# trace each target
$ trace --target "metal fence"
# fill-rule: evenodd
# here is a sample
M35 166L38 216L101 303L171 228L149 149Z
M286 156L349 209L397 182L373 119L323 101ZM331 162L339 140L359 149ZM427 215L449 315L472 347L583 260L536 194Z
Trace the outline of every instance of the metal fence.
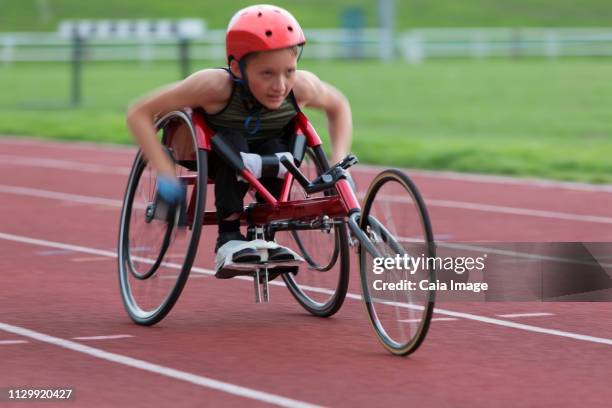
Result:
M304 53L304 59L377 59L388 61L390 48L395 60L403 60L415 64L434 58L508 58L539 57L556 58L570 56L612 56L612 29L520 29L500 28L496 29L416 29L400 33L394 36L389 48L388 32L377 29L323 29L307 31L308 44ZM82 67L90 61L126 61L138 63L145 67L156 61L177 61L180 69L180 79L191 73L190 62L196 60L212 60L221 65L225 62L225 30L203 31L200 35L191 37L178 35L159 36L155 35L130 35L111 37L69 35L58 33L24 33L0 34L0 76L4 67L9 67L18 62L68 62L70 73L70 102L74 107L82 104Z
M590 28L586 29L506 28L493 29L466 28L462 29L415 29L399 33L394 36L392 47L395 57L416 64L431 58L450 58L527 57L531 56L555 58L569 56L612 56L612 28ZM379 29L350 30L346 29L321 29L307 31L308 44L303 58L322 59L383 59L388 48L385 34ZM139 61L145 64L159 60L176 60L180 54L180 47L186 43L178 38L135 38L88 39L83 42L83 60L88 61ZM38 62L49 61L70 61L74 56L74 40L56 33L0 33L0 63L5 65L22 61ZM188 53L190 59L225 60L225 30L211 30L198 37L188 41Z
M419 63L428 58L471 57L476 58L499 57L547 57L551 58L575 56L612 56L612 28L565 28L561 29L533 28L512 28L484 29L470 28L468 29L417 29L401 34L398 43L398 51L403 58L412 63Z

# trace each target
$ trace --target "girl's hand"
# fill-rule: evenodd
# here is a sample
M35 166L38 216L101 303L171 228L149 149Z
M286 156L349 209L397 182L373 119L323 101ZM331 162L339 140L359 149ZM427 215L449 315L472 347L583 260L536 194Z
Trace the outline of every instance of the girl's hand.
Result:
M159 175L157 179L157 190L160 198L167 203L171 205L175 205L182 204L185 200L186 188L177 178L164 175Z

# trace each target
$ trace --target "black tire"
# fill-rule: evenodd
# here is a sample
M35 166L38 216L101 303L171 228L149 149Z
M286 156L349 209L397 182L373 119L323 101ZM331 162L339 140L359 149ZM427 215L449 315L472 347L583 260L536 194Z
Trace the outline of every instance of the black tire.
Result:
M435 292L428 290L379 290L385 282L380 278L396 283L403 280L414 281L418 289L418 281L435 282L435 269L426 267L412 273L399 269L384 271L375 271L373 257L361 245L360 252L360 270L363 298L371 324L379 340L388 351L396 355L407 355L415 351L422 343L426 336L434 308ZM435 257L435 245L430 221L425 204L414 183L403 173L397 170L387 170L380 173L372 182L366 196L360 220L360 227L370 238L384 257L406 257L423 256L424 258ZM402 315L407 315L409 319L401 319Z
M177 176L195 176L196 183L187 186L186 204L194 201L193 218L187 227L178 227L179 215L177 210L172 222L148 217L146 211L155 200L155 173L139 151L136 157L128 181L121 214L118 247L118 266L121 296L128 315L135 323L143 325L152 325L162 320L170 311L180 296L189 275L197 250L203 221L207 184L207 151L198 149L195 132L189 116L185 112L176 111L167 114L156 122L156 128L162 135L162 142L167 148L176 164ZM139 270L139 264L152 266L146 266Z
M316 316L323 317L330 317L339 310L343 303L348 289L350 265L347 225L343 220L336 220L337 224L328 232L321 230L302 230L283 233L283 239L279 240L282 244L293 248L304 257L306 263L300 266L298 274L287 273L282 275L290 292L307 311ZM311 179L329 169L329 165L320 145L314 149L307 149L302 171ZM299 195L303 195L303 191L296 181L292 186L292 199L300 198ZM319 193L329 195L331 191ZM326 241L330 245L323 245Z

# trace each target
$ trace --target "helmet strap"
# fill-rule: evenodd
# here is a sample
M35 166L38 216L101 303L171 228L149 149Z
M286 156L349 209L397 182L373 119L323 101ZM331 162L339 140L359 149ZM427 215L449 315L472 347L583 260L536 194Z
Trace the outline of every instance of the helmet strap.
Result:
M259 131L261 124L261 111L263 106L254 96L250 90L248 83L248 80L246 72L246 63L243 57L238 63L241 75L241 78L235 76L230 68L230 75L233 81L241 86L241 98L249 110L249 115L246 117L243 125L248 134L253 135Z

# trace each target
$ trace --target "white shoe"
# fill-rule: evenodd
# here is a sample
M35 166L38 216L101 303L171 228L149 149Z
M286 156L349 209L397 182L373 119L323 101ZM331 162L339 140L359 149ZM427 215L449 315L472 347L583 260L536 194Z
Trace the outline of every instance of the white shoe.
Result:
M226 243L218 249L215 262L216 272L215 276L218 278L230 278L239 275L243 275L261 267L267 267L272 268L280 266L288 266L297 265L305 260L290 249L272 242L259 239L251 241L243 241L233 240Z

